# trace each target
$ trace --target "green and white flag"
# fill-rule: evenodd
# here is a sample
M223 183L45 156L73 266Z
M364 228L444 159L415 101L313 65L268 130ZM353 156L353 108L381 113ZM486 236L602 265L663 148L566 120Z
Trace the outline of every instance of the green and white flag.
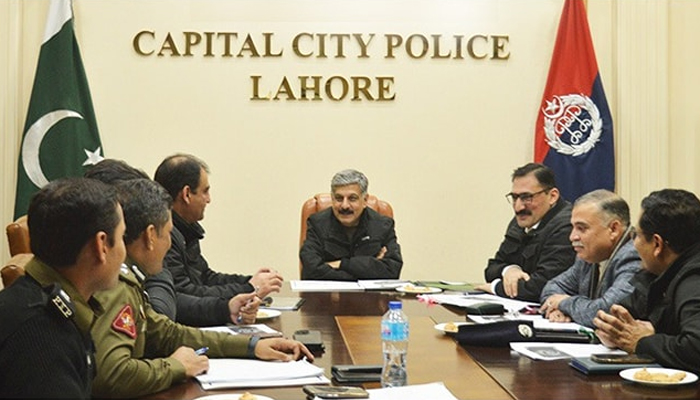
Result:
M31 196L50 181L67 176L83 176L86 167L103 160L101 144L86 77L73 27L72 6L70 0L52 0L49 11L27 115L18 165L18 174L14 218L26 214Z

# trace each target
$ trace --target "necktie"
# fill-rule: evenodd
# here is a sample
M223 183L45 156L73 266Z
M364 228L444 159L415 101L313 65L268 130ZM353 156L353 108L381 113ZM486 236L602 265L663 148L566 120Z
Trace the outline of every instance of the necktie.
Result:
M601 264L597 263L592 265L591 278L590 287L589 298L593 299L598 297L597 295L600 278L600 265Z

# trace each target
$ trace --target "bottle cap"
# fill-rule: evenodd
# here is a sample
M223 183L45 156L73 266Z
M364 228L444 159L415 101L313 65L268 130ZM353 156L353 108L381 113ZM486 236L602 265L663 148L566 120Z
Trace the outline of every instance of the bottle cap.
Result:
M402 309L402 302L400 301L390 301L389 304L389 309L391 310Z

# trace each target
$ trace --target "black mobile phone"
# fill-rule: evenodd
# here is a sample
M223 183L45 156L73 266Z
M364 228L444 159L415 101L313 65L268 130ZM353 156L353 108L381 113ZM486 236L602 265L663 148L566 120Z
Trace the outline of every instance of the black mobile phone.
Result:
M308 346L319 346L323 345L322 337L321 336L321 332L317 330L313 330L301 329L303 330L298 330L294 332L293 336L294 340L296 340Z
M467 315L504 315L505 309L503 305L499 303L480 302L475 304L465 307L465 311Z
M320 331L314 330L302 329L294 332L293 337L296 340L304 344L308 349L311 352L315 355L319 355L325 351L325 346L322 339Z
M369 398L369 393L364 389L360 387L342 386L321 386L307 385L303 387L303 391L308 395L313 397L314 396L324 399L346 399Z
M382 365L333 365L331 369L332 375L335 380L340 383L378 382L381 379Z
M598 363L607 364L644 364L653 363L655 360L647 358L641 357L634 354L591 354L591 360Z

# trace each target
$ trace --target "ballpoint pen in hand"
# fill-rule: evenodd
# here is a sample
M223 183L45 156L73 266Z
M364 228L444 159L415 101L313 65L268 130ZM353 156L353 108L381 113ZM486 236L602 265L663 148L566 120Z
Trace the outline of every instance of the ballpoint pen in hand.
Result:
M236 318L235 324L240 325L243 321L243 310L249 308L250 304L254 302L257 295L258 288L256 287L255 293L256 295L247 300L245 304L240 307L238 315Z

